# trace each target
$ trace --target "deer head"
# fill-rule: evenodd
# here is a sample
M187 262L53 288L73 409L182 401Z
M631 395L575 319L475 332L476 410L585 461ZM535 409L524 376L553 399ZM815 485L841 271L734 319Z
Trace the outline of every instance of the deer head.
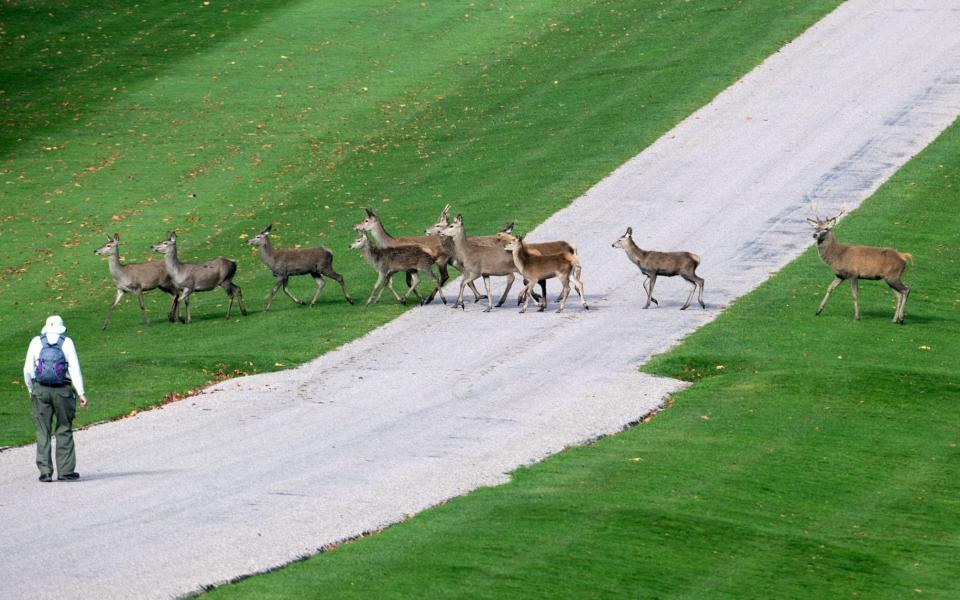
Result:
M169 231L166 238L160 242L152 246L152 249L156 252L163 254L167 254L176 251L176 236L175 231Z
M106 236L107 242L99 248L95 250L95 255L106 256L118 254L118 248L119 234L116 232L112 238L108 233Z
M439 231L440 236L452 238L457 236L463 233L463 224L462 215L458 214L454 221Z
M630 241L632 241L632 227L628 227L625 233L616 240L612 245L612 247L617 248L626 249Z
M448 203L442 211L436 223L425 230L425 235L439 235L440 231L449 225L449 211L451 207Z
M247 240L247 244L255 246L262 246L266 244L269 240L268 239L272 228L272 224L267 226L263 229L255 236Z
M366 231L373 231L380 222L379 218L374 211L368 208L364 208L367 215L361 222L355 225L355 229Z
M511 237L513 238L505 245L504 250L511 252L515 250L520 249L524 246L524 236Z
M350 249L363 249L369 245L369 240L363 230L355 228L359 236L350 244Z
M839 217L846 212L844 207L834 217L822 218L817 215L815 207L811 205L811 209L814 213L814 218L807 218L806 221L814 227L813 237L819 242L823 241L836 223Z

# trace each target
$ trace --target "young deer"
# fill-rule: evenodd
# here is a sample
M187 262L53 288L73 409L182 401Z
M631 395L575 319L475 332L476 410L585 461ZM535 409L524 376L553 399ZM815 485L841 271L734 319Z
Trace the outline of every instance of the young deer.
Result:
M452 256L444 250L438 237L431 236L394 237L387 233L378 215L369 208L365 208L366 218L355 226L356 229L368 232L372 235L377 246L381 248L390 248L407 245L416 245L433 256L440 275L440 287L450 278L447 266ZM471 288L475 295L477 302L482 298L475 286L471 283ZM427 299L427 303L433 301L434 293ZM409 276L406 283L411 284Z
M529 243L524 243L531 255L540 256L568 254L574 257L575 261L574 270L575 279L580 280L582 267L579 261L576 257L576 246L566 241L549 241L551 242ZM511 232L507 230L503 230L494 236L500 244L504 247L515 239ZM546 296L546 284L544 279L538 282L541 288L543 295ZM523 301L523 291L518 296L518 305ZM539 303L539 299L534 292L534 300ZM525 278L523 281L524 287L528 282ZM560 300L559 295L555 301Z
M342 289L344 297L348 303L354 304L346 289L343 277L332 268L333 254L326 248L321 246L309 248L277 250L272 245L269 237L273 225L269 225L247 241L249 245L259 247L261 259L274 275L275 282L263 312L268 312L275 295L280 288L297 304L305 304L288 290L288 281L291 276L310 274L315 281L317 289L309 305L314 306L326 283L324 275L339 283Z
M416 290L420 278L419 273L426 273L435 285L434 293L438 293L445 305L447 301L440 287L440 282L433 271L434 257L417 245L408 245L389 248L378 248L372 244L364 232L358 228L358 237L349 247L362 250L364 257L378 273L378 277L365 304L366 307L373 301L379 302L384 287L388 287L399 303L404 303L412 292L423 305L429 300L424 301ZM400 272L411 273L411 284L402 298L392 286L392 275Z
M192 293L212 290L218 286L222 286L229 298L226 319L230 318L234 297L236 295L242 316L248 314L243 301L241 288L232 282L237 266L235 261L221 257L201 263L181 263L177 255L175 231L171 231L164 240L152 246L153 251L164 254L164 265L174 284L181 294L181 300L185 309L186 319L181 318L181 322L190 323L191 317L189 300Z
M112 237L108 234L106 243L94 252L99 256L107 256L110 271L116 287L116 298L108 310L102 325L102 329L107 329L113 310L119 303L125 293L136 294L144 319L144 324L149 324L149 319L144 306L144 292L155 289L159 289L171 295L172 301L167 317L172 323L175 319L175 315L179 306L179 293L166 271L164 264L160 262L136 263L124 264L120 263L119 242L119 234L115 233Z
M458 299L454 306L464 308L463 297L465 286L482 276L487 294L488 305L484 312L490 312L493 307L492 293L489 276L507 276L507 286L497 305L501 306L505 300L514 281L517 268L508 252L498 244L489 245L474 241L466 236L461 215L458 215L451 224L441 230L439 234L441 239L452 245L453 254L461 266L461 281Z
M703 296L704 279L696 275L695 271L700 263L700 257L690 252L668 252L646 251L637 247L632 238L632 228L628 227L625 233L611 245L615 248L620 248L624 249L628 257L641 271L648 278L643 282L643 287L647 294L647 301L643 308L648 308L651 302L658 304L657 300L652 296L653 290L658 276L672 277L678 275L693 285L689 295L681 310L688 309L694 294L699 287L698 301L702 308L705 308Z
M561 282L563 288L559 302L558 313L563 311L570 291L569 279L573 278L575 287L580 299L580 303L584 309L589 309L584 296L583 286L579 276L578 266L579 262L574 255L569 253L537 256L532 254L525 243L523 236L519 236L504 248L511 253L516 267L528 281L522 293L524 298L521 313L526 311L528 303L533 287L537 281L557 277ZM539 309L540 313L546 308L547 299L545 295Z
M819 316L833 291L845 280L850 280L854 309L854 319L859 321L858 294L858 283L859 279L874 280L883 279L893 291L897 301L892 323L903 323L905 306L910 290L900 279L908 261L912 261L912 254L902 253L894 249L857 245L843 244L836 240L831 230L844 211L833 217L825 219L806 219L815 229L813 236L817 241L818 252L822 261L831 268L835 276L816 312Z

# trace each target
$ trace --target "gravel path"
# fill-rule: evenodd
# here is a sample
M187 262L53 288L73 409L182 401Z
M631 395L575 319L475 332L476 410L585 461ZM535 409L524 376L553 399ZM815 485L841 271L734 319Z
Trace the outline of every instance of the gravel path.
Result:
M616 431L655 408L682 383L639 374L636 367L716 316L731 301L755 287L812 243L805 219L811 199L830 209L845 201L851 209L954 120L960 109L960 2L854 0L840 8L536 230L530 238L574 240L579 246L591 311L570 304L563 315L502 309L485 315L475 305L462 312L436 305L410 312L361 339L295 370L229 381L194 398L120 422L96 426L77 435L81 483L38 485L30 446L0 452L0 597L115 598L171 596L287 562L327 544L390 524L452 496L505 481L510 470L599 435ZM709 309L677 310L688 290L683 281L662 278L657 286L660 308L641 311L640 276L621 251L609 246L630 224L642 246L700 253Z

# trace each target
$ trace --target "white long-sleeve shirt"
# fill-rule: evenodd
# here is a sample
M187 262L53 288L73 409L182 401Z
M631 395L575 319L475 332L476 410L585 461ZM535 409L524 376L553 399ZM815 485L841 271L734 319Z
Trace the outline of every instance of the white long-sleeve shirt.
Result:
M78 395L85 395L82 375L79 361L73 341L68 337L64 336L64 342L62 346L62 350L68 364L68 373L72 384ZM34 376L42 347L40 335L31 340L26 356L23 369L25 383L32 394L34 384ZM60 335L47 334L47 341L51 344L55 344Z

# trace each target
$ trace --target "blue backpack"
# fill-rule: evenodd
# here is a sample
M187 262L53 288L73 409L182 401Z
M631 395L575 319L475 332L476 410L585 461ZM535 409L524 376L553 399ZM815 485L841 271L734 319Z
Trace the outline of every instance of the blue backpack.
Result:
M34 377L35 381L43 385L60 386L68 383L68 367L66 358L62 350L65 337L60 336L55 344L49 344L46 335L40 335L42 347L40 352Z

